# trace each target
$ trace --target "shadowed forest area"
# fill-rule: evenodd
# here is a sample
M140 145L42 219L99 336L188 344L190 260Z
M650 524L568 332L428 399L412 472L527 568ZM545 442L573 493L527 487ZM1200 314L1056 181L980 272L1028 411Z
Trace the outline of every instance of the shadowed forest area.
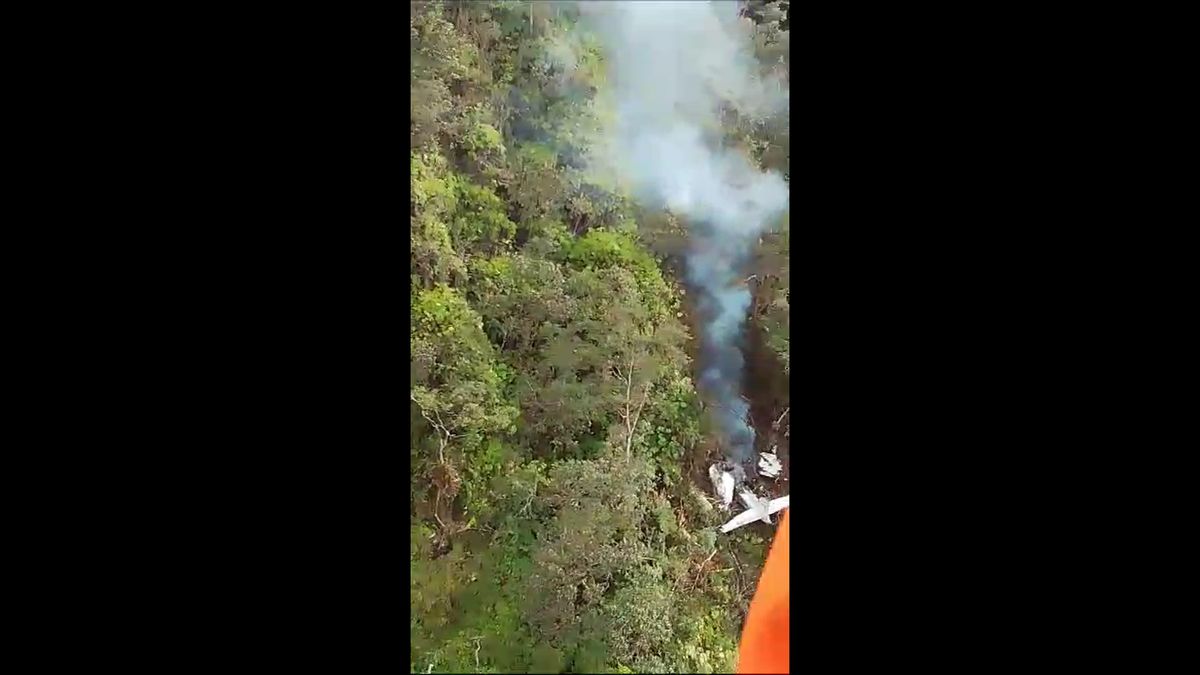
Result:
M420 672L733 672L740 632L775 527L758 522L724 535L717 530L730 516L715 501L703 472L719 453L707 402L696 388L697 327L683 273L689 237L685 218L637 200L621 179L588 161L617 113L604 44L588 35L576 2L412 2L410 10L410 296L411 310L410 671ZM786 215L760 238L743 271L753 298L746 321L744 390L759 452L776 446L786 468L777 492L787 495L790 472L789 343L789 220ZM787 113L758 117L731 108L721 111L717 141L760 167L787 176L790 163ZM740 29L762 75L788 77L788 2L741 2Z

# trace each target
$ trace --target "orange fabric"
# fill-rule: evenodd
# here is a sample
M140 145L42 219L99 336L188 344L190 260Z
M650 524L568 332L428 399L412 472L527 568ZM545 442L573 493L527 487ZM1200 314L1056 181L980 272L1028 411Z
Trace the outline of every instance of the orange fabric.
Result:
M786 509L769 552L747 615L740 646L737 674L759 673L789 673L790 632L789 589L789 517L790 509Z

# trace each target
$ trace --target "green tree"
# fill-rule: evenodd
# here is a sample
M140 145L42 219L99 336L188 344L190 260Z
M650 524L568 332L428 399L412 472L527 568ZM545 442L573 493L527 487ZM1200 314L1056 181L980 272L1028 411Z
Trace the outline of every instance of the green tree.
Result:
M445 533L454 531L452 504L462 485L461 467L465 461L485 448L484 441L489 434L504 434L513 432L517 410L506 401L504 389L512 373L501 363L496 361L494 351L483 332L481 319L460 294L448 286L438 285L435 289L419 292L414 303L410 346L413 376L410 399L426 425L414 425L413 449L430 448L429 452L418 452L414 457L432 484L435 496L432 514ZM476 491L484 490L490 475L484 475L480 484L468 486ZM421 489L422 483L414 480L414 489Z

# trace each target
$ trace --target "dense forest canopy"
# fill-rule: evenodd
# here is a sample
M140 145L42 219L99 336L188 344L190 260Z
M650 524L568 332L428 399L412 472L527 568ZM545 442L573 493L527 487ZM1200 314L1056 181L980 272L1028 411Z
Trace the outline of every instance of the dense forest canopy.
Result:
M740 630L774 528L761 524L720 535L716 528L728 518L698 478L711 456L712 419L695 384L695 329L681 267L690 232L681 215L637 199L622 176L598 165L595 150L617 114L605 45L588 32L578 3L508 2L416 2L410 7L410 298L411 314L410 669L414 672L732 672ZM784 217L759 239L745 272L753 293L749 327L783 379L788 369L788 218ZM789 172L787 114L756 117L731 107L721 112L718 142L765 170ZM762 76L786 79L788 67L787 2L742 2L740 24Z

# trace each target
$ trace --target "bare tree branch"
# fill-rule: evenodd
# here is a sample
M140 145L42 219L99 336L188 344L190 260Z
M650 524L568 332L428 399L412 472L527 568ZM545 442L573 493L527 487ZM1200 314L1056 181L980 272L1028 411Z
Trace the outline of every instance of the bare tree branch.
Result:
M629 425L629 431L626 442L627 459L631 457L631 445L634 431L640 418L640 415L648 399L648 395L650 387L650 383L648 382L643 385L643 395L633 419L632 424Z
M431 418L412 393L410 391L410 400L417 405L418 409L423 417L428 421L433 428L441 434L439 437L439 461L445 464L445 450L449 443L456 435L451 433L441 420L439 412L434 408L434 413L437 418L437 421Z
M784 410L779 417L773 424L773 428L777 430L785 415L787 415L790 410L790 406Z
M621 378L626 383L626 395L624 409L621 414L625 427L626 434L625 447L627 459L631 458L633 436L642 411L648 399L648 395L651 382L646 382L641 386L642 395L635 411L632 395L633 390L634 354L631 353L625 377Z

